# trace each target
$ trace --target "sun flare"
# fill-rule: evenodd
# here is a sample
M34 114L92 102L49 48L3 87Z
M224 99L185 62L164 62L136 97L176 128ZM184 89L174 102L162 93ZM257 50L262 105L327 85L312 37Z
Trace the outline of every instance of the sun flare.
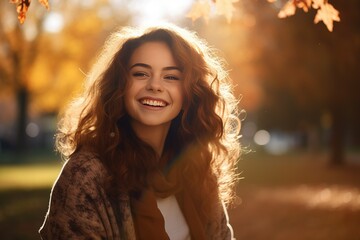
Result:
M140 0L138 1L133 1L129 4L129 8L132 13L133 11L133 17L134 15L133 22L137 25L153 25L161 22L175 20L180 18L184 16L185 14L190 8L193 1L191 0L176 1L160 0Z

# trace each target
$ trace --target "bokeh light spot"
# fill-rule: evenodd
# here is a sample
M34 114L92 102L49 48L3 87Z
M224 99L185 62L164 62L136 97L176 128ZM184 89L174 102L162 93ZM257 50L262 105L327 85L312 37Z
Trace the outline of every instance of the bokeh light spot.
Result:
M49 14L45 20L43 26L45 31L51 33L56 33L60 32L63 28L64 24L64 20L62 15L58 13L54 12L53 12Z
M268 131L264 130L260 130L256 132L254 136L254 142L259 145L265 145L269 143L270 141L270 133Z
M40 131L39 126L37 124L33 123L29 123L26 128L26 133L29 137L34 138L38 136Z

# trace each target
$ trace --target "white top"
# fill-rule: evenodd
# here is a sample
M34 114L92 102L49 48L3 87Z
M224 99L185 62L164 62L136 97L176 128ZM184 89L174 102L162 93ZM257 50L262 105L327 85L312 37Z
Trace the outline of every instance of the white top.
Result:
M172 195L168 197L163 199L158 197L157 201L157 205L163 216L165 221L165 229L168 235L171 240L191 240L190 235L189 228L184 217L184 216L174 195Z

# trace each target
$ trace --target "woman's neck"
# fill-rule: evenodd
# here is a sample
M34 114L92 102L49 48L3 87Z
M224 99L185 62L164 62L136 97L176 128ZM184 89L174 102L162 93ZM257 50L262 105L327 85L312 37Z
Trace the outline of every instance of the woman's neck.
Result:
M157 126L148 126L140 124L136 122L131 122L131 125L134 131L139 138L151 146L155 151L158 155L160 157L161 157L163 150L164 145L170 126L170 124L166 124Z

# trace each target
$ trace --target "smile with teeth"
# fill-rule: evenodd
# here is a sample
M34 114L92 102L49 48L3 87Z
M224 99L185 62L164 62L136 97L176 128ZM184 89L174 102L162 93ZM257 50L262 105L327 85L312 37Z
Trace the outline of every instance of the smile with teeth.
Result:
M156 107L164 107L168 104L165 102L160 100L146 99L141 99L140 102L144 105Z

